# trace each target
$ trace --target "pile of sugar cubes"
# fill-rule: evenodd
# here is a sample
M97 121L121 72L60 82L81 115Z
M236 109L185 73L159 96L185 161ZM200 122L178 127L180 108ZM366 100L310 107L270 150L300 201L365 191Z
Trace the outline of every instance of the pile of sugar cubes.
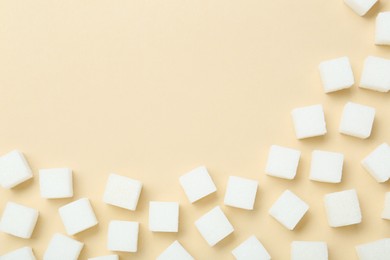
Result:
M98 225L98 220L94 212L93 206L88 198L81 198L58 208L58 213L64 227L63 233L54 233L43 255L43 260L55 260L60 259L77 260L85 244L70 237ZM357 192L355 188L326 194L324 198L324 207L329 227L335 228L362 223L362 215ZM30 239L39 217L39 210L10 201L5 206L0 219L0 231L16 237ZM102 201L113 206L135 211L140 197L143 185L139 180L116 174L109 174ZM338 131L342 134L363 139L370 138L375 117L376 109L368 105L349 102L344 107ZM281 193L267 213L288 230L294 230L308 211L310 207L299 195L288 189ZM324 93L330 93L349 88L355 84L354 74L348 57L335 58L319 63L319 70ZM326 135L327 129L323 106L318 104L293 109L291 113L296 139L303 139ZM311 155L310 180L318 182L338 183L342 181L344 154L335 151L313 150ZM72 170L67 168L39 169L39 185L41 197L45 199L73 198L73 183ZM210 247L214 246L233 233L235 229L220 206L216 206L195 221L194 226ZM295 178L301 155L300 150L273 144L269 150L265 171L268 176L290 180ZM113 219L108 225L107 250L115 252L137 252L139 235L140 223ZM6 189L10 189L32 178L33 174L26 159L20 151L14 150L0 157L0 186ZM224 199L224 205L250 211L254 208L259 181L237 176L229 176ZM149 201L149 232L179 232L179 201ZM362 88L387 93L390 89L390 60L380 57L368 56L364 62L364 66L359 85ZM189 202L194 203L218 190L205 166L201 166L181 176L179 182ZM390 146L386 143L382 143L361 161L362 166L373 179L379 183L388 181L390 177ZM327 243L323 241L292 241L291 246L291 260L328 260L328 250ZM272 259L269 253L256 235L252 235L235 247L231 253L237 259ZM390 238L378 238L378 240L355 246L358 259L364 260L377 259L381 260L390 259ZM379 45L390 45L390 12L383 12L378 14L376 21L375 43ZM194 258L177 239L155 259L162 260L189 260ZM0 260L31 260L36 259L31 247L26 246L0 256ZM344 0L347 5L360 16L365 15L378 0ZM381 218L390 220L390 192L386 192ZM114 254L87 258L91 260L117 260L120 256Z

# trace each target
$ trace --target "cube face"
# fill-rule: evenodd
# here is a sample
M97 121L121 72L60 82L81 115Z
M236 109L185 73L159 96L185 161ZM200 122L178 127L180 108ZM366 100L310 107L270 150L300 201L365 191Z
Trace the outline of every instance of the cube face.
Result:
M346 4L356 13L360 16L364 16L373 6L377 1L378 0L344 0L345 4Z
M24 247L19 249L18 249L1 256L0 257L1 260L36 260L31 247Z
M328 260L328 253L327 244L324 242L301 241L300 241L293 241L291 245L291 260L314 260L312 259L321 260Z
M370 56L365 59L364 66L359 86L362 88L383 92L388 92L390 89L390 72L389 74L390 66L390 60L382 58Z
M175 241L155 259L160 260L175 260L173 259L182 260L192 260L194 259L185 249L178 241Z
M356 246L356 251L359 258L359 260L385 260L389 259L390 251L390 239L388 238L384 238L386 239L383 239L368 243Z
M386 192L385 195L384 207L381 217L384 219L390 220L390 192Z
M343 112L341 121L339 131L344 134L364 139L368 138L371 134L373 124L375 115L375 108L354 103L348 102L345 106Z
M5 208L1 219L0 226L0 230L5 233L18 237L26 239L30 238L32 234L36 224L39 214L37 210L18 204L12 202L8 202Z
M179 220L179 204L176 202L161 202L151 201L149 205L149 230L155 232L178 232Z
M293 230L298 223L303 217L310 207L302 200L292 192L286 189L282 194L272 206L269 211L269 214L273 217L280 223L288 229Z
M390 177L390 146L386 143L384 143L380 145L372 152L362 161L362 165L369 174L379 183L387 181Z
M4 188L10 189L27 180L33 177L32 172L26 160L21 152L15 150L1 157L0 158L0 185Z
M98 257L88 258L88 260L119 260L119 256L117 255L109 255L105 256L102 256Z
M122 176L115 174L110 174L107 182L103 200L105 203L126 209L134 211L136 209L142 188L142 183L136 180L131 179L127 177Z
M39 170L39 180L41 197L44 198L51 199L64 198L68 198L73 197L73 187L72 174L72 170L67 168L58 168L54 169L43 169Z
M237 247L232 251L233 256L238 260L269 260L272 258L271 257L267 251L258 239L253 235L246 240Z
M108 243L107 245L109 250L115 251L126 252L137 252L138 240L139 226L139 222L121 221L111 221L109 225L108 232Z
M215 207L196 221L195 224L198 230L206 241L211 247L215 245L226 237L234 231L233 227L223 212L220 207Z
M328 93L344 89L351 87L354 83L354 78L351 66L348 57L342 57L336 59L325 61L320 63L319 67L323 88L325 93Z
M325 151L314 150L312 153L311 167L310 174L310 179L315 181L333 183L341 183L344 155L340 153L329 152Z
M355 190L347 190L344 191L332 193L325 195L325 207L327 215L329 226L334 227L339 227L351 225L360 223L362 218L361 212L360 208L357 194Z
M299 162L301 152L297 150L285 147L274 145L272 145L269 152L268 159L265 171L266 171L267 175L287 179L294 179L296 174Z
M292 111L292 116L296 135L297 139L302 139L312 137L325 135L327 131L326 126L324 114L323 110L322 105L315 105L299 108L297 108Z
M59 213L68 235L73 235L83 231L92 227L98 224L97 220L92 207L88 199L86 197L81 199L77 200L59 208Z
M180 177L179 180L181 185L184 190L187 197L191 203L193 203L210 194L216 192L216 187L207 170L204 166L202 166L195 169Z
M375 42L376 44L381 45L390 45L390 12L382 12L377 15L376 22Z
M239 177L234 176L230 176L229 178L227 187L224 199L224 204L230 206L243 209L253 210L255 200L258 186L258 182L257 181Z
M44 254L43 260L68 259L66 260L77 260L84 245L84 244L78 241L57 233L57 234L54 235L49 243L48 247Z

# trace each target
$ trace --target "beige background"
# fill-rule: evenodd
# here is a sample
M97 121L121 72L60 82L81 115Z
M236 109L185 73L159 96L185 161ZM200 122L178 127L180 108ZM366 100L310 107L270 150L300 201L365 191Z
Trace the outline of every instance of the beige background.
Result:
M317 66L320 61L346 55L350 57L357 83L366 56L375 55L390 58L390 48L374 46L374 20L379 11L390 10L390 1L382 1L364 18L359 17L339 0L207 1L103 1L99 0L37 1L1 0L0 5L0 155L16 148L24 152L36 177L14 189L0 191L0 213L8 200L38 208L41 214L31 240L24 240L0 233L0 254L30 244L40 260L53 232L65 233L56 209L72 200L46 200L39 197L37 172L40 168L69 167L74 170L75 198L89 197L100 222L98 226L74 236L85 243L81 258L108 254L106 247L107 224L112 219L139 221L141 225L139 253L121 255L123 259L153 259L177 238L197 259L232 259L231 250L253 233L258 237L274 259L289 259L291 240L322 240L328 242L330 259L356 259L354 245L390 236L390 222L380 219L385 191L389 191L389 183L377 184L360 166L359 161L379 144L390 140L389 95L356 88L327 95L322 92ZM323 194L352 188L357 189L363 214L363 223L338 229L328 227L323 206ZM141 180L144 184L137 211L133 212L102 204L102 195L107 177L110 171ZM337 130L343 106L349 100L378 108L372 136L366 140L340 135ZM322 184L308 180L311 149L319 149L343 152L346 158L342 184ZM328 131L327 136L300 141L295 139L290 116L291 109L318 103L324 104ZM310 205L310 210L295 231L289 231L269 216L266 212L285 188L291 189ZM302 156L296 180L289 181L265 176L264 169L270 144L277 144L301 149ZM220 204L237 231L212 249L208 246L193 225L195 220L216 205ZM260 184L254 212L222 206L226 182L230 174L259 180ZM188 202L178 182L178 177L199 165L206 165L218 187L218 193L192 205ZM180 201L180 230L178 234L152 233L148 231L148 204L149 200Z

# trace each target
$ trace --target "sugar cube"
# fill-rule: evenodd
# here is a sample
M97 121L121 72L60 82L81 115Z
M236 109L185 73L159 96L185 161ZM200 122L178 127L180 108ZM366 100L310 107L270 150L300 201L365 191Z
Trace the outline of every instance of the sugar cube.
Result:
M14 150L5 155L0 158L0 185L4 188L10 189L27 180L33 177L32 172L25 158L21 152Z
M328 260L328 253L327 244L324 242L310 241L293 241L291 245L291 260Z
M105 255L107 256L102 256L90 258L87 259L89 260L119 260L119 256L117 255Z
M233 232L235 230L219 206L217 206L205 214L195 222L196 227L206 241L211 247L215 245Z
M312 137L325 135L327 131L326 126L323 108L322 105L314 105L310 106L293 109L291 112L295 129L295 132L297 139L302 139Z
M327 215L329 225L332 227L339 227L351 225L360 223L362 219L358 198L356 191L354 189L348 190L326 194L325 197L325 207Z
M349 6L352 10L360 16L364 16L373 6L377 1L378 0L344 0L345 4Z
M324 91L326 93L328 93L344 89L351 87L354 83L354 77L350 63L348 57L343 57L334 59L321 62L319 66L320 74Z
M5 233L18 237L26 239L30 238L32 234L36 224L39 215L38 211L32 208L28 207L12 202L8 202L5 208L1 219L0 226L0 230Z
M114 174L110 174L107 182L103 200L105 203L130 210L134 211L136 209L140 195L142 187L142 182L127 177Z
M187 197L191 203L193 203L210 194L216 192L216 187L207 170L205 166L201 166L183 175L179 179L180 183Z
M302 200L292 192L289 190L285 190L269 210L269 214L289 230L293 230L298 223L303 217L310 207Z
M68 198L73 197L73 189L72 174L72 170L67 168L55 168L53 169L43 169L39 170L39 180L41 197L50 199L63 198Z
M36 260L31 247L22 247L22 248L15 250L4 255L0 256L0 260Z
M390 89L390 60L378 57L368 56L365 60L362 74L359 86L362 88L373 90L381 92L388 92Z
M194 259L178 241L176 240L155 259L158 260L192 260Z
M232 251L233 256L238 260L269 260L272 258L271 257L260 241L253 235L243 242Z
M63 206L59 208L59 213L68 235L73 235L90 228L98 224L97 220L91 205L87 198L84 198L77 200Z
M294 179L297 171L298 166L301 153L300 151L293 149L276 145L272 145L270 148L267 162L265 172L266 170L267 175L287 179Z
M139 227L139 222L124 221L120 221L114 220L109 223L108 234L108 241L107 245L108 249L113 251L130 252L137 252L138 241Z
M178 232L179 220L179 203L175 202L163 202L151 201L149 204L149 230L155 232Z
M340 125L339 129L340 133L364 139L369 137L371 134L372 126L374 121L375 113L375 108L359 104L348 102L344 107Z
M390 192L386 192L385 195L384 208L382 214L382 216L380 216L384 219L390 220Z
M362 165L367 172L378 182L383 182L387 181L390 177L390 146L386 143L384 143L380 145L372 152L366 157L361 161Z
M79 256L84 245L83 243L56 232L53 236L44 254L43 260L77 260Z
M376 44L381 45L390 45L390 12L381 12L377 15L376 22L375 41Z
M330 152L327 151L313 150L312 155L310 173L310 179L315 181L333 183L341 183L344 155L340 153Z
M388 260L390 255L390 238L387 238L383 239L364 244L363 244L356 246L356 250L359 260Z
M243 209L253 210L258 186L258 181L253 180L245 178L233 176L230 176L228 182L225 194L224 200L224 204L230 206Z

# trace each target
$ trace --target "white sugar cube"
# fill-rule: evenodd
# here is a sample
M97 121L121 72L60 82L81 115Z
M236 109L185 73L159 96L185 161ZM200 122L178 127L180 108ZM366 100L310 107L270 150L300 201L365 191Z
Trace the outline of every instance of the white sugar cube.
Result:
M44 254L43 260L60 260L58 259L65 260L77 260L79 256L84 245L83 243L56 232L53 236Z
M386 143L384 143L380 145L372 152L365 158L361 161L362 165L365 169L376 181L381 183L387 181L390 177L390 146Z
M3 212L0 224L0 230L5 233L18 237L26 239L30 238L32 234L36 224L39 214L37 210L18 204L12 202L8 202Z
M73 235L90 228L98 224L97 220L92 207L88 199L87 198L83 198L76 201L74 201L59 208L59 213L68 235Z
M348 57L343 57L334 59L321 62L319 66L320 74L324 91L326 93L328 93L344 89L351 87L354 83L354 77L350 63Z
M340 125L339 129L340 133L364 139L369 137L371 134L372 126L374 121L375 113L375 108L359 104L348 102L344 107Z
M160 254L156 259L157 260L192 260L194 259L178 241L174 241L171 245Z
M300 151L293 149L276 145L272 145L270 148L267 162L265 171L268 175L281 178L288 179L294 179L297 171L298 166L301 153Z
M137 252L138 242L139 226L139 222L121 221L116 220L109 223L108 234L108 240L107 245L108 249L113 251L130 252Z
M322 109L322 105L315 105L311 106L303 107L294 109L291 113L292 115L294 126L297 139L302 139L312 137L325 135L327 131L326 126L323 108Z
M41 197L50 199L63 198L68 198L73 197L73 187L72 174L72 170L67 168L55 168L53 169L43 169L39 170L39 180Z
M90 258L87 259L89 260L119 260L119 256L117 255L105 255L107 256L102 256Z
M376 22L375 41L376 44L381 45L390 45L390 12L382 12L377 15Z
M360 16L364 16L373 6L377 1L378 0L344 0L345 4L346 4L356 13Z
M196 227L206 241L211 247L215 245L233 232L235 230L219 206L217 206L205 214L195 222Z
M0 260L36 260L31 247L24 247L19 249L18 249L1 256L0 255Z
M110 174L107 182L103 200L105 203L130 210L134 211L136 209L142 188L142 182L126 177L115 174Z
M327 215L329 226L334 227L339 227L357 224L361 222L362 218L358 197L356 191L353 189L344 191L331 193L325 195L325 207Z
M230 206L243 209L253 210L258 186L258 181L253 180L234 176L230 176L228 182L225 194L224 200L224 204Z
M175 202L163 202L151 201L149 204L149 230L155 232L178 232L179 220L179 203Z
M291 260L328 260L328 252L327 245L325 242L303 241L293 241L291 245Z
M384 239L383 239L368 243L356 246L356 250L359 260L389 260L390 252L390 238L386 238Z
M390 60L382 58L372 56L368 56L365 60L362 74L359 86L362 88L373 90L381 92L388 92L390 89Z
M330 152L327 151L313 150L312 155L310 173L310 179L315 181L333 183L340 183L342 178L342 171L343 165L344 155L340 153Z
M32 172L26 160L21 152L14 150L5 155L0 158L0 185L4 188L10 189L27 180L33 177Z
M216 191L216 187L207 170L205 166L201 166L183 175L179 179L180 183L183 188L186 195L190 202L193 203L206 196Z
M271 257L267 251L258 239L253 235L243 242L237 247L232 251L233 256L238 260L269 260L272 258Z
M310 207L302 200L292 192L289 190L285 190L269 210L269 214L289 230L293 230L298 223L303 217Z
M390 192L386 192L385 195L384 207L381 217L384 219L390 220Z

